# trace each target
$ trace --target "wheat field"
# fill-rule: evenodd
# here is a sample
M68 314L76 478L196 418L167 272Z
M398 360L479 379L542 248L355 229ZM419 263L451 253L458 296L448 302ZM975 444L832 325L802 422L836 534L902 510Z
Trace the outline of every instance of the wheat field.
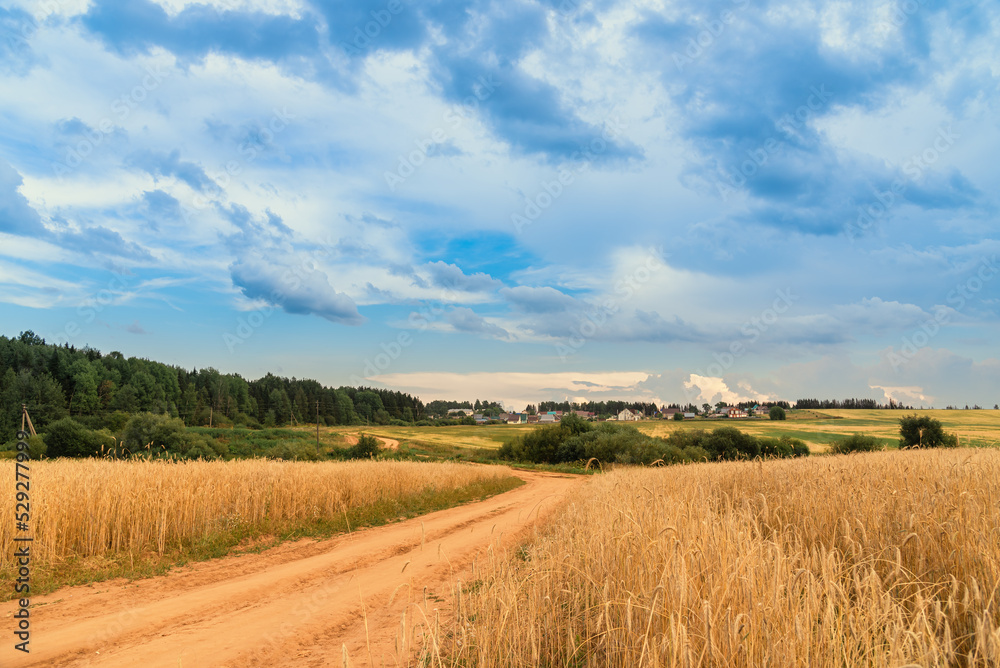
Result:
M1000 456L996 449L891 452L765 462L685 465L663 469L620 469L591 481L529 544L512 553L496 554L459 592L454 621L441 626L424 659L436 665L491 666L673 666L686 667L831 666L996 666L1000 664Z
M458 490L473 486L475 494L502 492L511 487L510 471L504 467L479 467L457 464L378 461L348 462L282 462L267 460L205 461L163 461L91 459L75 460L60 459L30 462L31 527L33 576L37 581L56 580L69 569L77 570L81 582L91 573L139 562L157 563L166 553L184 553L201 544L217 542L223 551L241 540L287 532L290 528L357 523L370 517L384 521L409 512L420 503L439 502ZM0 577L14 572L14 522L0 522ZM14 461L0 462L0 476L14 481Z

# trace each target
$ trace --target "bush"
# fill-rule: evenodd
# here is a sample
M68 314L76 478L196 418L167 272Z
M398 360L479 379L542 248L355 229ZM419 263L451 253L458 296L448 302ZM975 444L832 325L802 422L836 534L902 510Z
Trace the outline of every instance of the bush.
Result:
M180 419L149 413L142 413L134 416L129 420L122 432L119 455L141 455L149 453L153 456L171 455L194 459L200 458L211 459L228 454L228 446L203 435L188 430Z
M683 421L684 417L683 413L677 412L678 413L674 413L672 419L675 421Z
M41 435L34 435L28 437L27 441L28 445L28 455L30 459L35 460L40 459L46 455L47 449L46 443ZM3 445L2 451L11 453L10 458L16 456L18 440L13 440Z
M359 438L358 443L347 450L348 457L352 459L365 459L377 457L381 451L380 443L377 438L369 435L362 434Z
M918 446L923 448L934 447L957 447L957 437L953 434L945 434L941 422L928 416L919 416L915 414L911 416L905 416L899 419L901 437L899 441L899 448Z
M71 418L65 418L49 424L43 437L48 457L77 457L100 456L107 452L114 450L114 438L91 430L82 424Z
M786 413L784 409L780 406L773 406L769 409L768 413L770 420L786 420Z
M883 449L881 440L875 437L862 434L855 434L851 436L834 442L830 446L830 452L837 454L847 454L853 452L869 452Z
M319 455L314 443L297 440L285 440L280 442L270 451L269 456L273 458L291 461L315 461L319 459Z
M751 459L760 455L760 444L754 436L744 433L733 427L720 427L709 434L701 444L716 460L728 460Z

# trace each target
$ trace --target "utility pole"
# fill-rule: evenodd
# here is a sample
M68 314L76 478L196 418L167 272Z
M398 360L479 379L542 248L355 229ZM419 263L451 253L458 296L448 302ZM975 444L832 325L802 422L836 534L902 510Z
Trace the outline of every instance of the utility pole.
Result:
M24 432L26 424L30 429L31 435L37 435L28 412L26 404L22 404L22 420L21 431Z
M316 444L318 449L320 445L320 436L319 413L319 405L320 403L318 399L316 402Z

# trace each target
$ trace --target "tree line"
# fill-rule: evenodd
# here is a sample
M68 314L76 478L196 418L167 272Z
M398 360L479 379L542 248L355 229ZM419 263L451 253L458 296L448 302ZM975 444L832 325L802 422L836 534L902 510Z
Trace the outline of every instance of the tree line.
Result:
M874 409L885 410L913 410L913 406L908 406L898 402L891 398L887 404L878 403L875 399L865 398L851 398L840 401L836 400L821 400L813 398L814 399L797 399L795 406L798 409L866 409L870 410Z
M418 398L398 391L366 387L327 387L315 380L278 377L270 373L261 379L249 381L236 374L224 374L211 367L191 370L135 357L127 358L117 351L106 354L89 347L59 346L50 344L29 330L15 337L0 336L0 433L12 433L20 426L21 406L26 404L37 428L70 416L93 428L120 429L129 415L147 412L179 418L188 426L220 426L241 425L254 428L318 422L329 425L413 423L425 417L424 405Z

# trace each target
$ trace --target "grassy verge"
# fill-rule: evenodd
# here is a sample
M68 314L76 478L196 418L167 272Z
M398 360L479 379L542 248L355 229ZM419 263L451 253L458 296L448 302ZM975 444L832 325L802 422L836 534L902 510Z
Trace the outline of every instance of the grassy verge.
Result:
M169 546L161 553L154 550L120 552L85 557L71 556L32 564L32 595L39 596L66 586L96 583L116 578L135 579L160 575L173 567L239 553L259 552L289 540L308 538L322 539L361 528L377 526L484 499L516 488L525 483L513 476L497 476L474 481L458 487L444 488L428 487L406 494L344 509L342 513L290 521L257 523L252 525L237 521L219 523L217 530L202 535L193 540ZM0 580L11 581L16 577L14 565L0 566ZM15 597L11 587L0 596L2 602Z

